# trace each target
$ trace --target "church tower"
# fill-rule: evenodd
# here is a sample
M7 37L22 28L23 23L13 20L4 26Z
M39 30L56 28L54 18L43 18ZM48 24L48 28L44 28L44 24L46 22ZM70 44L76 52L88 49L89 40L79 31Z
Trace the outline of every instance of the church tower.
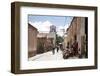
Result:
M55 25L51 25L50 28L50 32L49 32L53 39L53 44L55 47L56 43L56 26Z
M51 25L50 28L50 32L52 32L56 33L56 26L55 25Z

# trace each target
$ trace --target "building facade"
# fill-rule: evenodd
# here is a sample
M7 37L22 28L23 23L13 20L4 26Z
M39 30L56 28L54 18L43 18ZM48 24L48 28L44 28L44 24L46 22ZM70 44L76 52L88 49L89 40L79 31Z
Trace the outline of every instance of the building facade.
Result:
M88 25L87 20L89 20L85 17L74 17L68 29L66 30L67 36L65 39L66 42L65 43L66 46L69 44L70 47L73 43L75 39L75 37L78 43L78 49L80 54L87 53L88 52L87 47L87 38L88 40L87 35L87 29Z
M56 27L54 25L50 26L50 32L48 33L42 33L38 32L37 28L36 28L32 25L28 23L28 57L32 57L36 55L37 54L43 53L48 51L51 50L53 49L51 48L55 45L56 33Z
M37 36L38 32L37 29L30 24L28 24L28 57L31 57L36 55L37 51Z
M54 44L53 45L54 37L51 33L38 33L37 37L38 41L37 44L38 42L37 51L38 53L42 53L52 50L52 47Z

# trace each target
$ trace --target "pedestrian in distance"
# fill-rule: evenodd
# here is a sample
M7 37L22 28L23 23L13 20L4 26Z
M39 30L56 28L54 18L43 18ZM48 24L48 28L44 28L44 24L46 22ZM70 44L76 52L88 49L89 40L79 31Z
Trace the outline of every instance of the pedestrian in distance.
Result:
M57 49L57 53L59 50L59 46L57 44L57 48L56 46Z
M55 47L53 45L52 52L54 56L55 53Z

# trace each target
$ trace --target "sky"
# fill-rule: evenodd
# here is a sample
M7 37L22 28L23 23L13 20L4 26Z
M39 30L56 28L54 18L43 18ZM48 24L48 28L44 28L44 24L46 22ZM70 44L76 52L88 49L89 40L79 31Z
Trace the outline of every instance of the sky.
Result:
M74 17L68 16L49 16L35 15L28 15L28 23L29 23L33 26L37 28L39 32L44 32L49 33L50 29L51 24L52 25L55 25L56 26L57 34L61 36L63 35L63 29L66 30L69 26L73 18Z

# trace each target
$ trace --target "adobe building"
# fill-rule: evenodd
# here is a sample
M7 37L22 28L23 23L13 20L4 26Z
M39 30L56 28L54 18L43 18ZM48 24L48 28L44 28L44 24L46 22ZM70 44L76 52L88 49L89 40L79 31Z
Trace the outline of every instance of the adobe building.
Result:
M28 22L28 57L31 57L36 55L37 53L37 38L38 30L30 24Z
M86 53L87 55L88 50L85 49L89 49L87 47L87 38L88 40L87 35L88 37L87 33L88 35L87 29L88 25L87 20L89 20L85 17L74 17L68 29L66 30L67 36L66 38L68 38L64 41L66 41L65 44L66 46L69 42L70 47L72 45L75 39L75 37L76 37L78 44L78 49L80 50L80 54Z
M68 37L66 33L63 37L64 38L63 45L64 50L65 49L67 45L68 40L67 36Z
M51 24L49 33L41 32L43 33L38 33L37 38L38 39L37 46L37 51L38 55L40 53L42 53L52 50L52 46L53 48L56 44L56 26L52 25Z
M48 51L52 49L54 39L54 35L53 37L51 33L38 33L37 38L38 39L37 46L38 44L37 49L38 54L39 53L43 53Z
M44 33L38 33L37 38L37 54L44 53L45 51L45 46L46 38L46 34Z

